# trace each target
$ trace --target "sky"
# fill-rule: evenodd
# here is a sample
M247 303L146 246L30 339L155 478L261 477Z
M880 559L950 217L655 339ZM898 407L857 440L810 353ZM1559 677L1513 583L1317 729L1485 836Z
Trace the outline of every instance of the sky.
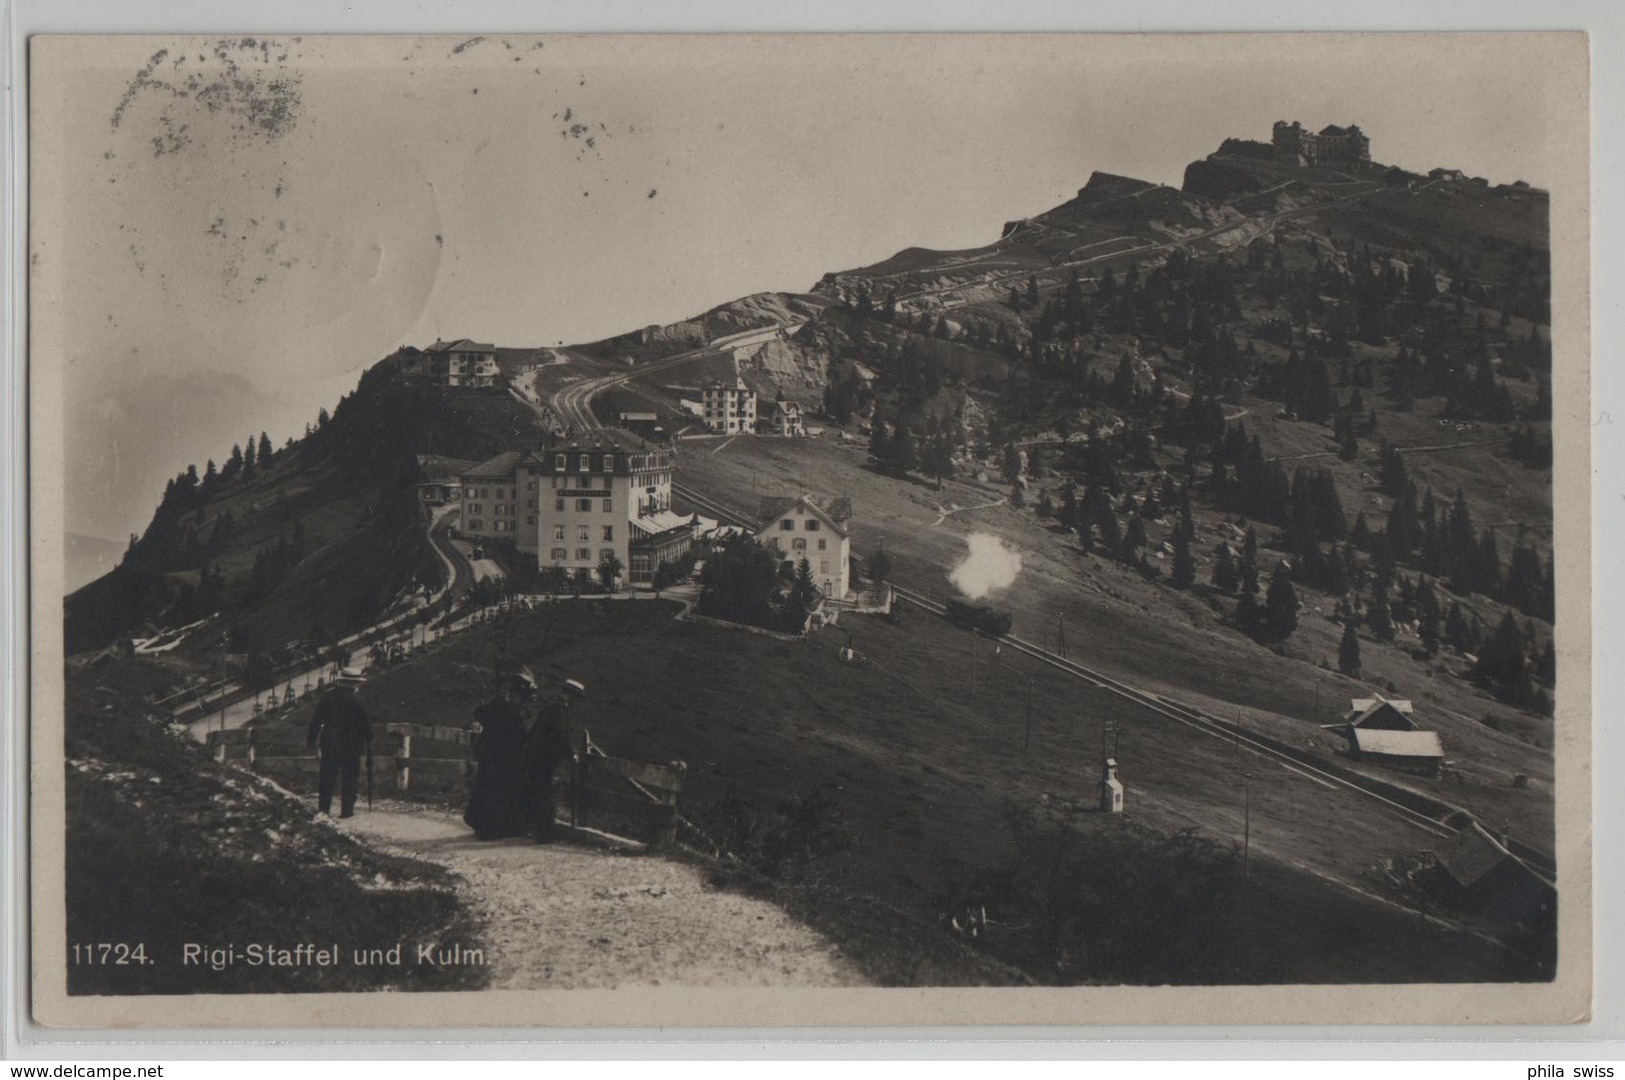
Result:
M68 532L116 540L144 527L167 478L265 430L279 444L353 386L360 371L401 345L462 336L512 346L580 342L686 317L749 292L809 289L823 273L877 261L904 247L967 248L996 240L1003 224L1070 199L1096 170L1178 185L1185 165L1232 136L1267 140L1274 119L1362 125L1377 160L1421 171L1442 164L1497 181L1557 185L1549 119L1564 104L1541 78L1542 53L1527 40L1492 35L1293 38L1137 36L527 38L36 38L32 58L32 319L51 347L30 362L61 366Z

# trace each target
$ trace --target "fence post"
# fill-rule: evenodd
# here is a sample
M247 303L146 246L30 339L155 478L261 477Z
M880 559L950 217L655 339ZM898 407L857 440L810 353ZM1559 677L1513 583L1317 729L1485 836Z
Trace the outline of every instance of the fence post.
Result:
M402 738L402 744L397 756L396 767L396 780L398 792L407 792L410 787L410 765L412 736L406 733Z
M577 828L579 823L580 798L581 788L581 771L579 755L572 752L570 759L570 827L573 833Z
M680 816L681 781L677 790L671 793L671 801L656 837L656 845L662 847L673 847L676 843L677 830ZM671 763L678 772L680 780L686 773L686 764L680 761Z

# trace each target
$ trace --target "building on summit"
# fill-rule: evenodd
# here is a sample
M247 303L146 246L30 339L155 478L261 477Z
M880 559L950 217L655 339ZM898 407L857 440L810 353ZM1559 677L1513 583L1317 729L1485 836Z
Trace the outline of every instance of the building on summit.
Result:
M466 338L453 341L437 341L425 351L406 346L394 355L399 375L408 383L427 384L461 388L494 388L501 380L501 370L497 360L497 348L493 345L476 343Z
M1277 159L1295 164L1300 167L1339 166L1360 166L1370 164L1369 139L1356 124L1345 127L1330 124L1317 133L1305 130L1299 122L1276 121L1273 128L1273 145Z

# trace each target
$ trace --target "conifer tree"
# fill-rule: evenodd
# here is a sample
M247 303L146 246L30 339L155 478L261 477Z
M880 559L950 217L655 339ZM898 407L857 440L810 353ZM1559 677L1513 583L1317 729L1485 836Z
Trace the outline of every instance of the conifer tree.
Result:
M1344 624L1344 629L1339 649L1339 672L1352 678L1358 678L1361 672L1361 664L1360 645L1355 620L1351 617Z
M1238 569L1241 592L1245 595L1258 593L1259 587L1257 556L1257 539L1255 529L1250 525L1245 534L1242 552Z
M1239 578L1235 562L1228 544L1221 544L1217 547L1212 575L1212 585L1227 596L1235 591Z
M1289 636L1297 627L1299 602L1292 581L1290 566L1285 561L1278 563L1272 575L1266 598L1266 626L1271 635L1281 639Z

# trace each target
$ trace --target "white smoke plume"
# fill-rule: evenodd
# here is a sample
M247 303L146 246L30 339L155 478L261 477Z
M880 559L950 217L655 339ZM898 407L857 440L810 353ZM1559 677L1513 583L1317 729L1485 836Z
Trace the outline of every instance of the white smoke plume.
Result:
M1008 547L998 536L985 533L973 533L967 538L968 553L949 575L950 580L968 599L979 600L1013 583L1022 566L1021 555Z

